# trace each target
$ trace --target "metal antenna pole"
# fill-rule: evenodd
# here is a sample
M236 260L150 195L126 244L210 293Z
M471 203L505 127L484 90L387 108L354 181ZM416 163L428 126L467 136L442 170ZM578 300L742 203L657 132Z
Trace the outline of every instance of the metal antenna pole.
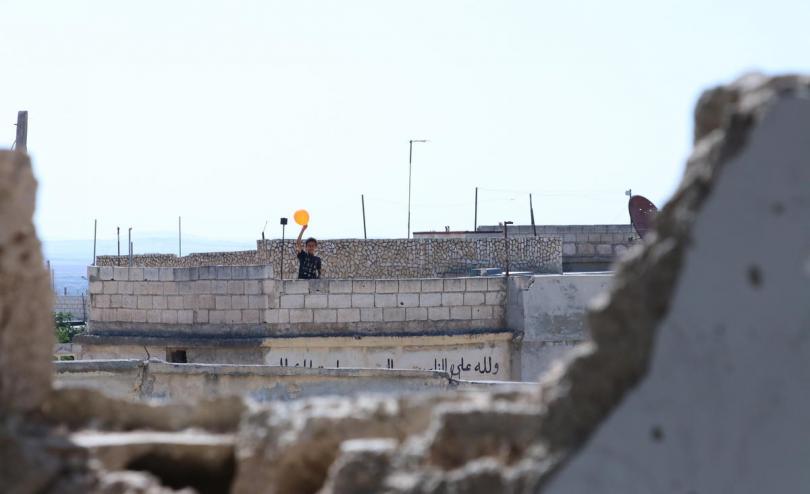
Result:
M94 231L93 252L93 261L92 265L95 266L96 264L96 254L97 234L97 219L94 219Z
M120 267L120 227L118 226L116 227L117 233L117 254L116 265Z
M18 111L16 130L15 149L23 152L27 152L27 135L28 113L27 111Z
M181 218L182 217L178 216L178 257L182 257L182 237L181 222Z
M478 187L475 187L475 206L474 211L475 209L474 222L474 230L472 231L477 231L477 226L478 206Z
M530 204L530 212L531 224L533 229L533 233L534 237L537 237L537 233L536 228L534 215L533 211L532 196L533 195L529 194Z
M408 187L408 207L407 230L407 234L406 238L410 238L410 232L411 210L411 187L412 165L412 150L413 140L409 140L409 164Z
M362 218L363 218L364 239L367 239L366 223L366 219L364 201L364 196L365 195L361 194Z

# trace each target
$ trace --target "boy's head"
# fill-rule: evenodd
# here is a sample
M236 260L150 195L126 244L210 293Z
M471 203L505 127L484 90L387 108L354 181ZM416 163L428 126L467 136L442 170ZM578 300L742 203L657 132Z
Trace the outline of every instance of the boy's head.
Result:
M308 254L313 255L314 255L315 252L317 248L317 241L315 238L311 237L305 241L305 248Z

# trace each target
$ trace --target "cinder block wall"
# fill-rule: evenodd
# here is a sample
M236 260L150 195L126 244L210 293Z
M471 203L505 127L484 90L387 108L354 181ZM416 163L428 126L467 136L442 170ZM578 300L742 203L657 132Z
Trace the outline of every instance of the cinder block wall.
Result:
M505 316L504 312L506 287L504 278L469 277L465 278L436 278L397 280L305 280L285 281L280 286L278 307L267 310L267 322L272 327L287 328L299 334L322 331L337 330L364 331L375 330L415 332L429 330L501 329L505 327Z
M392 280L385 279L275 280L271 266L222 266L179 268L159 268L92 266L88 268L90 284L90 334L174 337L201 335L238 336L382 334L423 334L432 332L504 329L506 288L504 278L435 278Z
M88 271L91 311L88 331L95 333L136 331L151 334L192 332L198 333L247 330L260 328L264 321L264 312L275 298L276 289L270 266L221 266L176 268L91 266Z

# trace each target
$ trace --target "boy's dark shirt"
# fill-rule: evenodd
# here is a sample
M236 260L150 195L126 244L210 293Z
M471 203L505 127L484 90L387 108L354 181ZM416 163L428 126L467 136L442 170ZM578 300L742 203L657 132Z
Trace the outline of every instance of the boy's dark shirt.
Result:
M321 259L317 256L309 254L302 249L297 255L299 262L299 266L298 279L316 279L320 278L321 268Z

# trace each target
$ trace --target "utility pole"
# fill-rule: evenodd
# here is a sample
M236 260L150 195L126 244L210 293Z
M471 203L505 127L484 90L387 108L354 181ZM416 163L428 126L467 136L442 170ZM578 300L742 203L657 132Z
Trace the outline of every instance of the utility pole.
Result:
M120 227L118 226L116 227L117 233L117 254L116 265L120 267Z
M15 149L25 152L27 152L27 143L28 111L18 111L16 128Z
M508 226L514 223L511 221L504 221L504 235L505 245L504 245L506 260L506 273L505 275L508 279L510 268L509 250L508 239Z
M409 165L408 188L408 211L407 238L410 238L411 212L411 187L412 179L411 181L412 173L412 155L413 143L426 143L429 141L426 139L422 139L418 140L409 140Z
M530 204L530 215L531 223L533 230L534 237L537 237L537 233L536 228L534 215L533 211L532 196L533 195L529 194Z
M288 222L288 218L283 217L279 220L282 227L282 236L280 258L280 279L282 280L284 279L283 275L284 265L284 253L285 233L285 229Z
M474 211L475 209L474 220L474 227L473 231L477 231L477 226L478 206L478 187L475 187L475 204Z
M367 239L366 222L365 210L364 201L364 196L365 195L361 194L361 201L362 213L363 223L364 235L364 239Z
M94 219L94 231L93 252L93 260L92 265L95 266L96 264L96 257L97 235L97 219Z

